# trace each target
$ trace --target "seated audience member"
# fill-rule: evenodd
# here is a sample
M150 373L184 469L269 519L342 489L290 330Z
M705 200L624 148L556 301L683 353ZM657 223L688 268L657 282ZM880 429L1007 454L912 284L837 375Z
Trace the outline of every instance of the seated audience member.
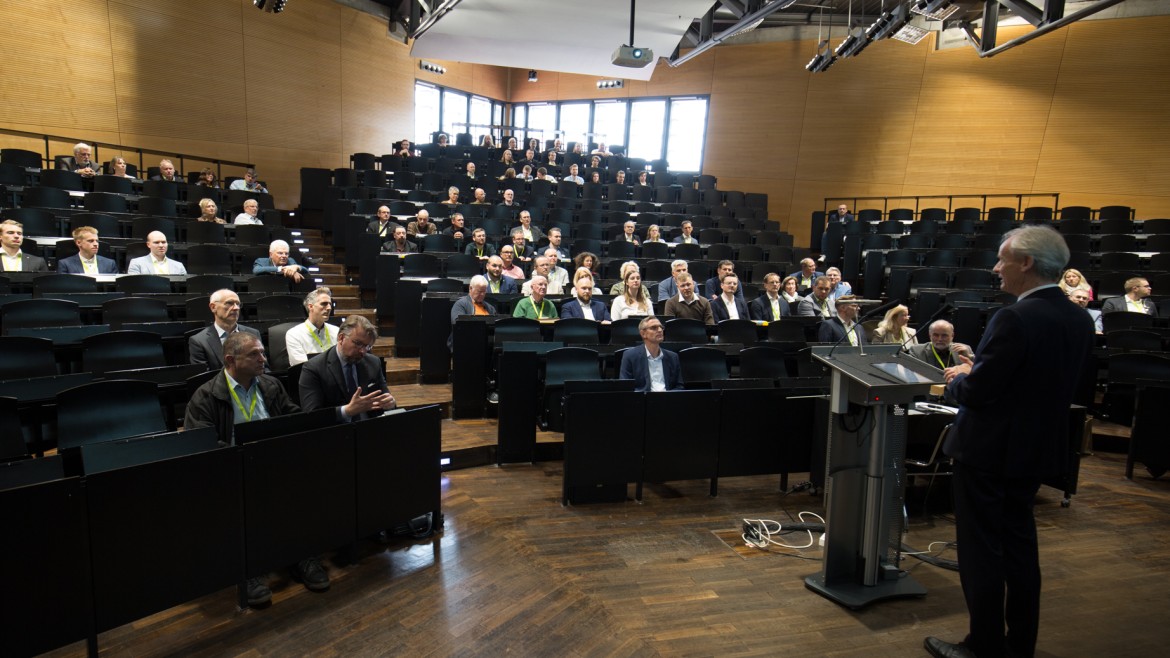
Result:
M509 150L516 151L518 150L518 143L516 137L509 137L506 144L506 148Z
M212 169L208 168L204 168L200 172L195 185L215 189L219 189L220 186Z
M493 294L497 294L506 295L519 293L519 287L514 278L503 275L504 263L503 259L497 255L491 255L485 264L486 278L488 285L488 291Z
M927 364L943 370L961 363L960 356L973 358L973 353L970 347L962 343L954 342L954 327L949 321L939 319L933 322L929 328L930 342L912 346L908 351L910 355Z
M402 139L399 143L396 149L396 153L399 157L404 159L412 157L413 153L409 139Z
M604 143L600 143L597 148L596 148L590 152L594 155L598 155L608 157L614 155L607 149L607 145Z
M517 173L515 167L507 167L502 175L497 179L503 181L517 178Z
M532 283L538 276L543 278L546 283L546 295L562 295L566 293L562 281L553 282L550 277L553 261L542 255L534 258L533 273L532 278L524 283L521 287L521 293L525 295L532 295Z
M619 238L620 240L631 243L635 245L640 245L641 243L635 232L636 224L633 220L629 220L623 223L623 233Z
M377 213L377 219L368 224L366 232L377 235L384 239L392 238L394 227L399 225L393 221L390 210L388 206L383 205L378 208Z
M791 316L791 310L789 304L780 293L781 278L779 274L770 273L765 276L764 283L764 292L749 304L750 319L757 321L773 322L780 321L782 317Z
M526 148L536 153L540 152L540 140L537 138L529 138Z
M640 392L654 392L683 389L679 357L676 353L660 348L664 338L664 328L662 322L654 316L647 316L639 324L639 332L643 341L642 345L626 349L621 362L619 379L635 380L635 391Z
M473 183L479 179L476 172L476 166L474 162L467 162L465 170L465 178L468 182Z
M652 224L647 228L646 237L643 243L667 243L661 236L660 227L656 224Z
M615 174L614 179L615 184L626 186L626 170L619 169Z
M434 223L429 221L429 212L424 209L420 209L416 215L416 219L407 224L406 231L408 237L415 237L419 236L432 235L437 233L437 228Z
M544 162L545 167L553 169L559 168L561 164L560 154L554 150L550 150L545 154L546 158Z
M695 286L693 278L690 274L684 271L677 276L674 280L677 286L678 294L667 300L663 312L664 316L697 319L708 325L715 324L710 301L695 293Z
M594 287L594 281L586 269L577 273L574 284L574 299L565 301L560 312L561 319L574 318L583 318L604 323L610 322L611 318L609 311L601 301L591 299L597 291Z
M668 277L660 282L657 289L657 301L664 301L678 296L679 290L677 286L677 280L681 274L688 273L688 265L687 261L680 259L676 259L671 263L672 271L672 276Z
M713 316L716 323L729 319L750 319L750 312L739 289L739 278L732 272L722 277L720 284L723 293L710 302Z
M187 274L185 267L181 262L167 257L168 243L166 235L160 231L153 231L148 234L146 241L150 253L146 255L132 259L129 263L127 273L133 275L142 275L182 276Z
M258 193L263 193L267 194L268 190L257 180L257 174L254 168L247 168L244 173L243 178L233 181L230 186L230 190L241 190Z
M615 321L631 317L649 315L653 315L653 307L649 299L648 293L642 286L640 270L634 266L626 271L623 278L623 289L620 295L614 298L611 305L610 316Z
M829 279L831 287L830 290L830 298L835 301L844 295L848 295L853 293L851 286L848 282L842 281L841 273L839 269L835 267L826 268L825 277Z
M197 221L204 222L209 222L221 224L225 224L226 220L218 216L218 207L214 200L208 198L204 198L199 201L200 212L201 213Z
M583 267L589 270L592 276L596 279L600 265L600 261L596 255L590 252L582 251L573 259L575 271Z
M515 201L515 194L514 189L508 188L502 191L502 200L500 205L506 207L513 208L519 205Z
M58 273L69 274L82 274L92 276L96 276L100 274L118 274L117 263L111 259L98 255L99 243L98 231L94 227L83 226L72 230L72 236L78 249L78 253L59 260L57 264Z
M56 168L73 171L85 178L92 178L100 172L100 166L92 160L92 148L87 144L83 143L79 143L74 146L72 158L63 158Z
M460 188L451 185L448 189L448 198L440 202L445 205L459 205L460 201L459 197L460 193Z
M500 162L505 166L511 168L517 163L514 157L512 149L508 148L503 151L501 155Z
M518 280L526 279L523 269L515 263L515 248L511 245L504 245L499 251L499 255L503 262L502 272L503 276Z
M1088 291L1081 289L1073 288L1067 294L1070 300L1085 309L1093 321L1096 334L1103 334L1102 311L1088 308L1090 297Z
M539 162L535 156L536 151L532 149L526 149L524 159L520 161L521 166L528 170L529 176L534 173L535 168L539 166Z
M481 188L475 188L473 192L474 200L472 201L472 205L485 205L489 203L486 196L486 192Z
M195 391L187 405L183 428L214 427L221 442L232 443L236 424L296 413L301 411L291 400L278 380L265 373L266 362L265 351L259 337L248 333L234 333L220 346L223 376L215 376ZM316 557L309 557L299 562L293 569L293 576L312 591L323 591L329 587L329 576ZM240 585L248 606L258 606L268 603L273 595L266 582L266 575L253 575Z
M438 153L440 157L446 157L449 144L449 137L445 134L440 134L437 138Z
M693 223L689 220L684 220L681 225L681 234L674 238L673 242L677 244L699 244L698 239L693 234Z
M826 227L830 224L836 223L843 224L854 221L855 217L849 213L847 204L842 203L838 206L837 210L829 214L826 220ZM821 247L822 261L829 245L829 235L827 230L822 233Z
M729 260L721 260L718 265L717 271L716 275L708 279L704 284L703 291L705 296L713 302L719 297L723 290L722 279L727 276L735 276L734 268L735 266L733 262ZM735 292L736 298L743 302L746 309L746 302L742 290L738 287L738 283ZM748 317L745 312L744 318Z
M238 332L251 334L259 341L260 335L256 329L238 324L241 309L240 298L231 289L222 289L213 293L209 299L209 305L215 321L205 329L188 338L189 363L206 365L209 370L216 370L224 367L223 354L223 344L228 336Z
M455 242L456 251L462 251L464 245L468 237L470 237L470 231L465 225L465 219L462 213L458 212L452 212L449 218L450 225L443 230L441 234L451 236Z
M568 249L562 245L562 230L555 226L549 229L546 237L549 241L549 247L556 250L558 260L566 260L570 258L570 253Z
M151 177L150 180L176 182L176 171L173 162L168 159L161 159L159 165L160 174Z
M535 254L533 247L526 241L522 232L518 229L514 229L511 233L512 247L515 260L521 262L531 262Z
M786 276L781 282L781 288L780 295L788 302L790 306L796 306L804 298L798 294L798 281L796 277L792 276Z
M339 422L351 422L380 416L387 410L396 409L396 401L388 389L381 360L370 352L378 336L377 328L362 315L347 316L338 330L335 344L306 362L301 371L299 382L300 399L305 412L334 407Z
M381 252L384 253L403 254L416 253L418 250L418 246L407 238L406 228L400 225L394 225L392 229L392 238L382 243Z
M639 171L637 178L637 185L642 186L649 186L648 177L648 171Z
M22 252L23 236L23 225L19 222L10 219L0 222L0 247L2 251L0 255L0 270L7 272L48 272L47 262L44 258Z
M904 305L897 305L886 312L884 318L879 323L874 331L871 342L875 344L895 344L902 345L904 350L908 350L910 346L919 344L915 332L908 327L909 315L909 309Z
M601 168L601 158L597 155L593 155L590 159L590 169L596 171Z
M472 241L464 248L464 253L475 256L481 260L485 260L497 253L494 246L486 242L486 231L482 228L475 228L471 233Z
M810 258L805 258L800 261L801 270L790 275L797 278L798 290L802 291L811 289L816 279L825 275L824 273L816 270L816 262Z
M536 168L534 179L537 180L543 180L547 181L551 184L555 185L557 181L554 176L549 175L548 171L544 166Z
M268 274L278 274L290 279L295 283L301 282L309 273L307 269L289 256L289 244L282 240L275 240L269 244L269 258L257 258L254 262L252 271L253 275Z
M829 296L831 285L827 278L819 277L816 282L811 292L798 303L796 315L803 317L818 317L826 319L837 315L834 301Z
M818 341L824 343L836 343L840 342L855 346L865 345L864 330L856 321L861 307L856 303L856 297L852 295L846 295L836 300L837 315L823 320L818 329Z
M323 353L337 343L338 328L328 322L333 307L331 290L327 287L319 287L305 296L304 303L308 316L307 321L288 330L285 335L285 340L290 367L308 361L310 356Z
M495 145L492 137L490 134L486 134L482 137L480 146L490 149L494 149Z
M487 278L481 275L476 275L471 278L468 289L468 295L456 300L451 310L450 315L452 330L458 318L467 315L496 315L496 308L485 301L488 288ZM452 347L452 340L453 336L449 335L447 344L449 351Z
M545 237L543 232L538 226L533 226L531 214L529 210L522 210L519 214L519 226L513 228L511 232L520 231L523 235L525 240L531 244L535 244Z
M580 267L575 270L573 277L573 288L572 293L575 298L578 292L577 285L581 279L589 279L589 284L591 288L591 295L598 296L602 294L600 289L595 287L593 273L587 267ZM608 317L608 308L605 313Z
M577 164L572 164L569 168L569 173L562 180L575 183L579 185L584 185L584 179L578 175L579 168Z
M1087 291L1089 301L1093 301L1094 295L1092 288L1082 274L1077 269L1069 268L1063 274L1061 280L1058 285L1066 295L1070 295L1071 291L1077 289Z
M628 274L632 271L640 271L639 265L634 261L626 261L621 266L619 270L620 281L612 285L609 294L619 296L623 295L626 290L626 281ZM649 303L649 291L645 288L641 286L641 295Z
M1147 279L1140 277L1135 277L1124 281L1125 295L1118 297L1112 297L1105 299L1101 309L1103 314L1107 314L1115 312L1125 312L1142 313L1153 316L1157 316L1157 309L1155 304L1149 297L1153 291Z
M254 199L246 199L243 204L243 212L237 214L233 221L234 225L262 225L263 222L258 218L259 208L259 203Z
M530 296L523 297L516 305L513 312L513 317L523 317L538 320L545 320L556 319L558 315L555 304L545 298L547 287L547 279L540 275L534 275L530 282Z
M120 156L115 156L110 162L110 175L117 177L134 179L134 177L128 173L128 166L124 157Z
M566 269L558 265L558 253L555 247L550 244L544 251L542 255L549 260L550 267L549 272L546 276L549 280L549 289L551 294L567 294L572 287L569 275ZM559 290L560 292L554 293L553 290Z
M589 172L589 182L596 184L601 184L600 172L595 169Z

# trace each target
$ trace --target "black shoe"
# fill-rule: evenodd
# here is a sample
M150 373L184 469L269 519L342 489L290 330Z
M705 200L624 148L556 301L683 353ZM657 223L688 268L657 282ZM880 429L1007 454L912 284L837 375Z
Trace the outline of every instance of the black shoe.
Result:
M967 646L961 643L955 644L947 642L935 637L927 637L924 641L924 647L930 655L936 658L976 658L976 654Z
M272 597L272 593L270 589L260 577L257 577L248 579L241 585L244 591L246 601L248 606L253 607L261 606L270 602Z
M323 591L329 588L330 584L330 580L327 573L316 557L301 560L292 570L293 577L300 582L308 589L312 591Z

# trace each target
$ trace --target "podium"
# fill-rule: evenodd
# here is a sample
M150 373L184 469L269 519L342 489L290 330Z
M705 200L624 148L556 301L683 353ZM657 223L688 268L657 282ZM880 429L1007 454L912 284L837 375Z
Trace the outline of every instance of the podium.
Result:
M826 529L822 571L805 578L806 587L853 610L882 599L925 595L927 590L908 575L900 574L896 560L890 557L899 550L903 526L904 464L906 437L906 407L916 398L925 397L932 384L942 383L941 372L901 352L898 345L842 346L813 348L812 358L831 369L830 408L826 461Z

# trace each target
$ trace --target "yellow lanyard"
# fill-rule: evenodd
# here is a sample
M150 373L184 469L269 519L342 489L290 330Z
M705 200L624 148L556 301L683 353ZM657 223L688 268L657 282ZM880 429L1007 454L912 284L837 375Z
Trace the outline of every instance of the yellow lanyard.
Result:
M543 318L543 312L545 307L546 301L542 300L540 304L540 308L538 310L534 307L534 311L537 310L537 317L538 320Z
M154 270L159 274L168 274L169 272L167 261L165 259L162 261L152 261L154 266Z
M778 302L779 302L779 298L771 300L771 304L773 315L773 320L780 320L781 314Z
M323 352L329 348L332 344L329 339L328 333L326 328L326 337L324 340L320 339L316 331L310 322L306 321L306 327L312 339L319 349L319 352ZM324 325L322 328L325 329Z
M96 256L92 261L87 261L83 259L80 259L83 267L83 271L87 274L97 274L96 263Z
M230 394L235 404L239 409L244 417L245 422L250 422L254 414L257 403L258 392L252 393L250 407L246 410L242 402L232 386L231 382L225 370L225 380L228 386Z
M931 351L934 356L939 364L941 369L946 370L947 366L940 357L932 344L931 347ZM947 361L950 362L952 359L951 353L948 351L948 357Z

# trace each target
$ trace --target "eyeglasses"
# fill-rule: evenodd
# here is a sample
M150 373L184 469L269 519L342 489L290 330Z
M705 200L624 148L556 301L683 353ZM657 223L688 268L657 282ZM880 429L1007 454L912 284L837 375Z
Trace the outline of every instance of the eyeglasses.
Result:
M342 336L356 349L362 352L369 352L372 350L373 344L366 344L358 341L352 338L348 333Z

